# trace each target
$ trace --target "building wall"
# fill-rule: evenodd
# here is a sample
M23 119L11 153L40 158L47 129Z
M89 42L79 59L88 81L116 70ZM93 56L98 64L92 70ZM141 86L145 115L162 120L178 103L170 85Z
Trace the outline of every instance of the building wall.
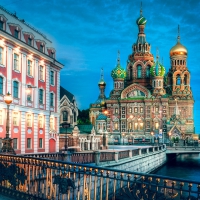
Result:
M49 140L53 137L56 147L56 151L58 151L59 142L59 138L57 134L50 134L50 129L54 131L54 133L58 133L59 127L59 109L58 109L60 93L59 94L60 80L60 70L62 69L63 65L56 61L55 56L55 50L51 41L44 35L15 16L2 8L0 8L0 20L4 22L4 29L0 31L0 47L2 50L2 61L0 64L0 75L3 79L3 90L0 94L0 117L2 118L2 122L0 122L0 137L4 139L6 132L6 116L7 108L4 102L4 96L9 92L13 97L13 101L10 107L10 129L9 134L11 138L17 139L17 149L15 149L16 153L26 153L49 152ZM18 97L14 99L14 81L18 81ZM43 89L43 103L39 103L39 89ZM19 68L15 70L15 54L19 56L18 64ZM54 83L50 84L50 72L54 71ZM54 94L53 106L50 106L50 93ZM31 74L28 74L28 62L32 62ZM43 80L40 80L40 66L43 66ZM29 149L27 145L28 139L31 139L31 145ZM15 36L15 30L19 31L18 39ZM31 44L28 43L28 37L32 40ZM30 93L32 99L26 99ZM40 50L41 43L43 46L43 51ZM50 128L50 118L53 125ZM28 119L30 115L30 124L28 124ZM15 120L18 124L13 124ZM14 119L17 115L17 120ZM33 88L28 88L30 86Z

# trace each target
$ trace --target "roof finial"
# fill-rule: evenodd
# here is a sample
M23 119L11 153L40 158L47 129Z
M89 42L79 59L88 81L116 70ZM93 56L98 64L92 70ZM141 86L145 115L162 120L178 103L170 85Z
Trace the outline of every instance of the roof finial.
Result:
M117 64L120 65L120 51L118 49L118 53Z
M159 50L157 46L156 51L156 58L158 62L159 59Z
M177 39L179 43L180 41L180 26L178 24L178 36Z
M101 69L101 80L105 80L104 79L103 67Z
M140 14L141 17L142 15L142 1L141 1Z

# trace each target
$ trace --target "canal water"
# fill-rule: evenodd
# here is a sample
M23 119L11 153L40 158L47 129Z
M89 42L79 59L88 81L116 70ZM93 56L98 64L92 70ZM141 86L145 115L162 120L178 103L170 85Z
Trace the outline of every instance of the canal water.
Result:
M186 179L200 182L200 154L179 154L179 155L175 157L172 159L168 159L168 162L160 168L153 172L154 174L166 176L170 176L172 177Z

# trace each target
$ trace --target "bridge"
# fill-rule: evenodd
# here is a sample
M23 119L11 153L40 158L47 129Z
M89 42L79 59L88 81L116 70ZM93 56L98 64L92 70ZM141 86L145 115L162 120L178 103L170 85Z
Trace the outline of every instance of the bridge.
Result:
M85 164L55 160L55 157L60 159L64 158L62 154L57 155L55 154L34 156L4 155L0 154L0 194L5 195L17 200L19 199L44 200L48 199L55 200L103 200L126 200L130 199L134 200L145 199L157 200L172 199L176 200L183 199L200 200L200 182L190 181L182 179L144 173L114 169ZM99 161L106 159L126 159L131 156L139 156L136 154L141 154L141 156L164 150L165 146L158 147L150 147L143 150L130 151L116 155L110 154L112 152L107 152L110 156L106 156L106 151L102 155L97 154L100 159ZM91 161L94 159L90 157Z
M167 154L185 154L196 153L200 153L200 147L196 146L176 146L174 147L167 147L166 155Z

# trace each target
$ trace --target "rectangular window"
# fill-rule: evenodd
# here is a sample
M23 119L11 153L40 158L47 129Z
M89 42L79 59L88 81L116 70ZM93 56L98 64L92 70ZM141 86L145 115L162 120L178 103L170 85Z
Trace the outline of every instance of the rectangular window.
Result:
M44 80L44 79L43 76L44 78L43 73L44 73L43 70L44 72L43 68L44 70L43 66L40 65L40 66L39 70L40 68L39 75L40 80Z
M18 55L14 53L14 70L20 71L19 70L19 55Z
M27 148L30 149L31 149L31 138L27 138Z
M30 38L28 38L28 45L32 46L32 39Z
M0 29L3 30L3 28L4 22L2 21L0 21Z
M157 122L155 122L155 129L158 129L159 127L159 123Z
M27 114L27 127L32 127L32 115L31 114Z
M155 112L158 113L159 109L158 107L155 107Z
M118 130L118 122L115 122L114 125L115 130Z
M39 128L43 128L43 117L41 116L39 116Z
M31 101L32 100L31 95L32 94L27 94L27 101Z
M0 93L2 96L3 92L3 77L0 76Z
M0 125L3 125L3 113L1 109L0 112Z
M140 113L143 113L143 107L140 107Z
M3 64L3 49L4 48L0 47L0 64Z
M50 106L53 107L54 105L54 94L52 93L50 93Z
M134 130L137 130L138 128L138 123L136 121L134 124Z
M130 106L129 111L129 113L132 113L132 108Z
M18 126L18 114L19 113L15 112L13 114L13 126Z
M43 104L43 89L39 89L39 104Z
M140 122L140 130L143 130L144 126L143 128L143 122Z
M54 53L52 51L50 54L50 57L54 58Z
M13 96L14 98L18 98L18 97L19 83L16 81L14 81L13 84Z
M50 71L50 84L53 85L54 85L54 71Z
M28 65L27 74L30 76L32 76L32 61L28 60Z
M118 114L118 108L115 108L115 114Z
M134 109L134 113L138 113L138 108L136 106Z
M50 119L50 129L53 130L54 130L54 118L52 116Z
M44 46L42 45L40 45L40 51L43 52Z
M18 149L18 139L17 138L13 138L13 142L12 140L13 144L13 149Z
M43 148L43 139L41 138L39 138L39 148Z
M19 39L19 31L15 29L14 36L15 38Z

